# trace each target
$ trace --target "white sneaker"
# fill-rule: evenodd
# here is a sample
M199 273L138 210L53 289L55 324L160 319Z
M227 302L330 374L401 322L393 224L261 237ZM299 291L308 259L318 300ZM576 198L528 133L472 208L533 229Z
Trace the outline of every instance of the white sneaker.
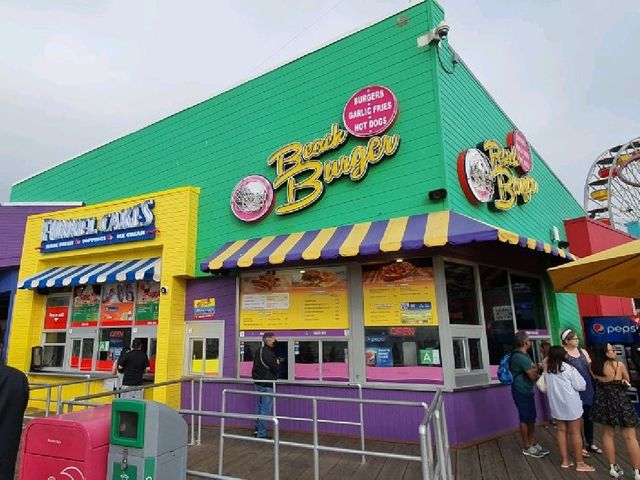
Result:
M618 464L611 464L610 467L609 471L609 475L614 478L619 478L623 476L624 474L623 470L621 468ZM640 480L640 477L637 477L637 478L633 480Z
M640 470L638 469L634 469L634 480L640 480Z

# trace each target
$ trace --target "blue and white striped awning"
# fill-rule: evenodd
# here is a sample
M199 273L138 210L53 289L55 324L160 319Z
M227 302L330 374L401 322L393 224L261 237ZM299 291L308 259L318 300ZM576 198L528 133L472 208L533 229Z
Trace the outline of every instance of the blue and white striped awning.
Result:
M56 267L45 270L20 282L17 288L27 289L61 287L79 285L107 283L140 280L151 280L160 281L161 269L161 258L145 258L135 260L93 264L77 266Z

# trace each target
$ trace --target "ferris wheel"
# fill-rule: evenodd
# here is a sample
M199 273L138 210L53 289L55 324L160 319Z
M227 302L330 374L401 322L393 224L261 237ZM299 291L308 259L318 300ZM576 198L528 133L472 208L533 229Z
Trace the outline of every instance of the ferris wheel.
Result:
M589 217L607 224L619 230L626 231L627 225L640 221L640 136L626 143L611 148L603 152L593 163L587 176L584 189L584 209Z

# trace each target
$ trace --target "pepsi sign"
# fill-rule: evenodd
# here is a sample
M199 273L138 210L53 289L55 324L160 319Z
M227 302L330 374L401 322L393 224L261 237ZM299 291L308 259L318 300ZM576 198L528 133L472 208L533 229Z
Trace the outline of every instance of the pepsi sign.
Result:
M584 317L584 323L587 342L592 345L599 343L624 344L632 344L640 342L640 319L637 317L624 316L616 317Z

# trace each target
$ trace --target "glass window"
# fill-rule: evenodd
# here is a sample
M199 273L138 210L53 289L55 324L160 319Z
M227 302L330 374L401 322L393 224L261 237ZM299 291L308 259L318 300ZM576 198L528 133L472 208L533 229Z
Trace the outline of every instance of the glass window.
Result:
M66 341L66 333L64 332L47 332L43 335L45 335L45 343L49 344L50 343L64 344Z
M43 335L43 366L46 367L59 368L63 367L65 351L66 332L45 332Z
M119 359L124 348L130 346L131 342L131 328L106 328L100 330L99 334L98 355L98 360L96 366L96 370L101 371L111 371L113 367L113 363Z
M328 381L349 381L348 352L348 341L322 341L322 379Z
M294 378L302 380L316 380L320 379L320 345L319 341L300 341L294 343L295 366L294 371Z
M261 345L261 341L240 341L240 348L239 352L240 356L240 369L239 376L242 378L251 378L254 357Z
M219 339L215 338L205 338L205 369L204 371L205 375L219 376Z
M490 365L495 366L496 373L501 357L513 348L514 334L514 324L513 311L509 289L509 284L507 271L490 267L481 266L479 267L485 326L489 353Z
M476 291L474 277L474 268L471 266L446 262L445 267L446 288L449 316L449 322L452 324L479 325L479 318L477 307Z
M479 338L468 338L469 351L470 369L473 370L482 370L483 368L481 341Z
M363 290L365 334L366 380L370 381L420 383L442 383L443 379L440 357L439 330L436 306L435 281L431 258L406 260L399 259L391 263L366 265L363 269Z
M515 307L516 324L517 330L547 330L542 294L541 283L539 279L515 275L511 275L511 285Z
M46 367L58 367L58 368L63 366L64 354L65 349L64 345L43 345L43 365Z
M454 357L454 369L466 369L466 363L464 349L465 340L461 338L453 338L452 341Z
M442 383L443 379L440 356L439 327L365 327L365 336L366 376L368 381L382 381L416 383Z

